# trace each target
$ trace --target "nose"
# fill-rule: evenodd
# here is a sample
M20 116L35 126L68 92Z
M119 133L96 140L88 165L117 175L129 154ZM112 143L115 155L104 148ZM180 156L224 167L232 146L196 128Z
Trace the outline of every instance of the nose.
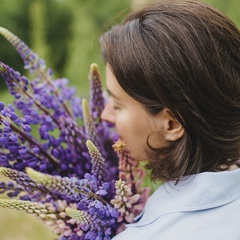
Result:
M110 102L108 102L103 111L101 114L101 119L105 121L109 122L113 124L115 124L115 114L113 106L112 107Z

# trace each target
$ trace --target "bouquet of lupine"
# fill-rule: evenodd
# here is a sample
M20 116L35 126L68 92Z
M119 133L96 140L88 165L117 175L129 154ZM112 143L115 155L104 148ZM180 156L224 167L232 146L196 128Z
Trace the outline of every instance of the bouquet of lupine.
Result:
M105 104L105 95L101 83L99 71L96 64L91 64L89 77L90 83L90 98L89 102L76 96L74 87L70 87L66 78L53 79L52 69L46 69L44 60L39 58L24 42L5 28L0 27L0 32L14 47L20 55L24 62L24 67L29 70L29 77L24 76L0 61L0 72L5 80L10 92L15 98L13 105L0 101L0 173L11 179L10 182L0 182L0 194L9 195L8 199L0 199L0 207L13 208L34 215L48 225L61 240L68 239L109 239L123 230L126 223L131 223L136 215L140 213L151 190L142 186L144 175L144 171L131 156L125 145L120 139L119 141L110 124L101 120L100 116Z

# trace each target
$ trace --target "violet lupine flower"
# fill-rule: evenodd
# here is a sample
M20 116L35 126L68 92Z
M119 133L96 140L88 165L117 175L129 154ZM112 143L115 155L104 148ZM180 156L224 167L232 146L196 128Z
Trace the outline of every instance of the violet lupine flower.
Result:
M5 80L10 92L15 98L14 105L0 102L0 173L8 177L16 183L0 183L0 193L7 193L10 198L17 198L21 200L0 200L0 207L6 207L25 211L36 216L44 221L59 236L59 240L110 239L124 229L124 224L132 221L134 217L142 210L150 189L142 187L144 172L132 158L122 142L118 142L112 147L113 143L118 139L110 124L101 120L100 116L105 104L105 96L103 91L99 72L96 64L91 64L89 77L90 83L90 104L85 100L76 96L75 88L69 86L69 81L65 78L54 79L52 69L45 70L45 63L23 42L16 36L6 29L0 27L0 32L16 49L24 61L25 68L33 75L29 79L5 64L0 62L0 72Z
M6 183L4 182L0 182L0 194L8 194L6 195L10 198L14 198L18 197L21 192L23 192L23 189L18 185L14 182L10 182Z
M96 64L92 64L90 67L90 70L91 68L89 79L90 77L90 97L91 95L90 103L90 107L93 118L95 121L96 122L101 122L100 117L101 114L104 108L106 100L105 99L103 95L102 85L101 80L100 73Z
M28 85L29 81L25 76L21 76L21 74L17 71L11 68L7 65L1 62L0 65L0 70L3 77L9 89L9 91L16 99L20 98L22 93L27 92L28 88Z
M79 126L77 122L83 122L82 108L72 105L81 102L75 95L75 89L68 86L68 80L64 78L53 80L49 71L45 72L41 69L34 69L38 76L30 81L24 81L27 85L27 91L22 91L21 94L17 90L14 92L16 99L15 103L17 107L22 113L25 119L31 119L31 123L23 126L24 131L30 131L30 124L38 129L39 134L36 138L42 140L37 144L31 144L35 153L31 156L27 155L24 159L18 161L18 169L23 170L27 165L43 172L71 176L83 177L85 173L90 171L91 167L87 148L85 144L86 140L89 139L83 126ZM111 173L114 177L118 175L116 169L117 163L116 156L111 148L112 142L111 137L108 133L108 129L103 130L102 126L98 124L95 133L91 131L91 136L94 136L93 142L98 146L97 134L101 137L101 143L105 145L101 149L104 156L109 155L106 159L111 169ZM2 75L9 84L10 89L12 82L16 82L15 78L21 79L20 72L15 74L14 70L3 64ZM14 46L24 45L24 49L27 48L19 39L8 31L3 31L0 28L0 33L7 35L7 39L14 39ZM87 129L94 129L94 126L88 122L92 119L88 113L87 118L86 125L92 127ZM21 56L25 56L25 52L21 53L21 48L17 48ZM100 97L102 90L98 87L98 100ZM93 100L91 104L97 106L98 103ZM18 147L14 145L12 148L18 150ZM96 81L96 78L90 78L91 81ZM105 132L100 136L99 132ZM24 153L24 149L21 149L21 153ZM4 134L2 140L6 139ZM28 159L31 159L31 166ZM93 89L90 92L95 93ZM90 76L95 75L90 73ZM91 86L95 86L93 83Z
M9 168L1 167L0 168L0 174L11 179L11 180L15 181L17 185L13 184L11 184L12 192L11 190L10 196L13 192L14 193L14 197L17 197L20 193L22 194L18 197L22 200L41 201L52 201L52 198L56 198L56 195L52 194L52 197L49 193L46 188L42 185L35 182L31 180L27 174L23 172L14 170ZM5 192L9 191L9 189L5 189L4 193ZM15 186L15 191L13 191Z
M100 185L107 180L107 170L105 164L105 160L102 156L97 147L89 140L86 143L87 146L90 154L91 155L92 163L92 171L91 169L92 174L96 177Z
M78 179L75 177L68 178L68 177L53 176L48 174L44 174L36 171L30 168L27 168L26 170L31 179L35 182L42 185L47 189L48 189L50 194L52 192L56 194L63 195L68 198L72 200L72 199L76 201L76 202L81 199L90 197L98 199L98 197L95 193L98 189L98 183L96 178L87 175L85 179Z
M25 188L25 190L30 192L33 191L38 188L37 184L30 179L28 175L23 172L17 171L9 168L1 167L0 168L0 174L4 175L4 176L9 178L13 180L17 183Z
M31 130L31 118L28 114L23 118L18 117L13 106L10 103L7 107L3 107L0 113L0 145L1 149L0 156L0 163L5 159L5 164L0 165L2 166L11 167L15 169L22 170L27 166L33 166L41 168L47 164L55 166L57 165L58 160L46 150L44 146L40 143L30 134ZM43 158L47 160L47 163L42 162ZM6 159L8 159L8 163L6 163Z
M25 69L29 69L32 74L35 70L40 68L43 69L45 68L45 62L43 59L39 59L38 55L31 50L26 44L8 30L2 27L0 27L0 34L4 36L13 46L18 52L23 60L24 60Z
M82 103L83 115L85 128L87 139L92 140L90 141L94 142L97 147L100 147L100 142L97 134L96 127L94 122L89 108L88 103L84 98L82 101Z
M109 204L105 205L101 202L96 200L90 203L87 210L77 210L70 208L66 208L66 213L71 217L79 222L82 229L84 231L88 230L87 234L86 235L86 239L92 239L90 240L101 239L108 239L110 240L113 235L114 235L116 224L116 219L118 216L118 212L111 206Z

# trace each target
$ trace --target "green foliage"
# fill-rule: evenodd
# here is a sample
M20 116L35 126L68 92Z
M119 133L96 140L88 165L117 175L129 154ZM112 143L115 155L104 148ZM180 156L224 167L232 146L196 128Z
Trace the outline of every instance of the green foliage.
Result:
M0 25L6 27L4 28L10 29L15 33L22 39L27 42L29 42L29 38L27 29L29 29L29 21L26 16L27 16L28 12L28 0L12 0L6 1L8 0L2 0L0 3L1 14L0 15ZM1 41L0 48L0 61L2 61L9 65L11 65L14 69L18 70L22 69L22 62L19 56L16 55L15 51L10 45L10 44L1 37L0 40ZM1 91L3 88L2 86L6 87L1 77L0 79Z
M36 52L47 61L47 66L52 67L57 77L63 76L69 78L71 84L77 87L78 93L82 96L87 95L88 83L87 77L89 70L89 65L93 62L98 62L103 73L104 67L100 55L98 40L104 25L110 18L123 9L129 8L131 1L127 0L114 1L108 0L101 1L71 0L34 0L30 1L26 0L1 0L0 5L1 10L0 21L0 25L8 29L25 41ZM22 62L8 43L1 38L0 60L18 70L22 69ZM1 77L0 82L1 86L5 85Z
M48 63L49 57L49 51L46 36L47 32L46 25L46 6L43 1L39 0L33 0L29 5L29 18L31 19L30 24L30 37L32 44L32 48L37 52L41 53L41 57L47 61Z

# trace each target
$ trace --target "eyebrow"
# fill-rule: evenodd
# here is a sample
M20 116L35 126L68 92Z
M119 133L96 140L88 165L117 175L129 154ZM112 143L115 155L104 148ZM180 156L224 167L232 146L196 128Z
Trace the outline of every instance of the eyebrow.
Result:
M113 93L108 89L107 88L107 93L114 98L118 100L121 99Z

